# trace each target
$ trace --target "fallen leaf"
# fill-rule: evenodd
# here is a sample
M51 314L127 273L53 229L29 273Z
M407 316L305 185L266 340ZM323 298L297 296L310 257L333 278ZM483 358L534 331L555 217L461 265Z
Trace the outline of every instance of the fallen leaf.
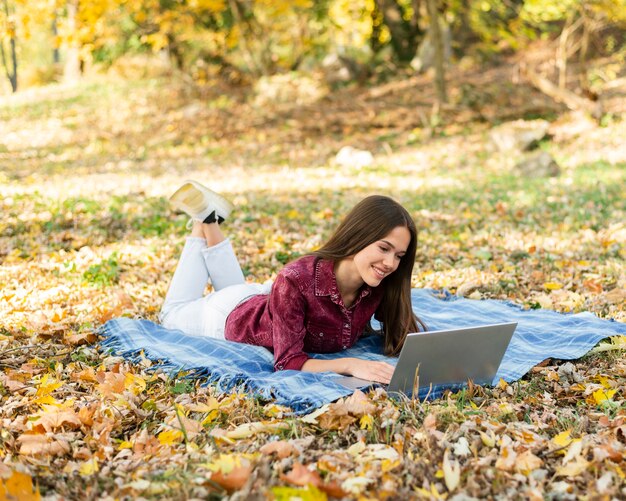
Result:
M359 495L366 489L368 485L374 482L374 480L370 478L360 476L356 476L344 480L341 484L341 488L346 492L355 496Z
M552 442L558 447L565 447L569 445L574 439L571 438L571 428L560 433L552 438Z
M284 486L279 486L271 488L272 498L275 501L326 501L327 497L325 493L313 486L310 485L305 488L300 488Z
M67 344L74 346L78 346L84 344L93 344L97 339L96 333L91 332L82 332L84 333L67 334L63 337L63 341Z
M335 405L344 407L348 413L358 417L365 415L370 415L376 411L376 405L361 391L357 389L352 395L347 398L343 402L339 401Z
M339 430L344 429L349 426L357 420L357 417L350 415L345 407L332 404L327 412L318 417L318 425L322 428L332 430Z
M234 429L225 433L225 437L234 440L244 439L259 433L268 432L275 432L281 430L287 429L290 427L289 423L278 421L274 422L257 422L247 423L240 425Z
M259 450L262 454L266 454L268 455L275 454L278 458L282 459L291 455L297 451L291 443L284 440L279 440L277 441L269 442L262 446Z
M503 446L500 455L496 461L495 466L497 469L505 471L513 471L515 466L517 457L517 453L512 448L508 446Z
M327 412L330 408L331 404L326 404L311 413L302 417L299 421L310 424L318 424L318 417L322 415Z
M626 301L626 289L616 288L603 295L605 299L610 302L617 305L621 304L623 305Z
M555 282L545 282L543 285L545 289L550 290L558 290L562 289L563 285L559 283Z
M39 414L39 419L33 422L35 423L33 424L42 426L46 432L56 431L59 428L63 428L76 429L81 427L81 421L76 413L71 409L63 409L53 408Z
M597 405L601 405L603 403L611 400L617 391L618 390L612 389L606 389L602 388L592 392L593 399Z
M78 470L81 475L86 476L90 476L99 471L99 466L97 458L93 457L89 460L83 462Z
M556 469L555 476L560 476L575 477L583 473L589 467L591 463L583 458L579 456L576 461L572 461L567 464Z
M296 462L289 473L280 475L281 479L293 485L301 486L312 485L318 488L322 483L321 477L317 471L310 470L304 465L298 462Z
M230 492L240 489L245 485L253 470L253 465L248 459L239 455L221 454L218 458L206 466L212 470L210 479L218 484L225 489Z
M42 455L47 456L56 456L66 454L70 452L70 448L69 443L65 440L57 439L46 434L23 434L16 439L20 444L19 454L24 455L29 455L38 456Z
M32 477L28 474L16 471L13 471L11 475L7 478L0 478L0 501L6 501L16 500L23 501L39 501L41 498L39 491L40 490L33 485Z
M451 492L456 489L460 482L460 467L459 463L455 460L451 460L449 456L449 452L446 448L443 459L442 467L444 475L444 479L447 489Z
M519 454L518 455L515 461L515 470L525 475L529 475L532 471L539 468L543 465L543 461L538 457L531 452L532 451L527 450Z
M160 433L157 438L162 445L171 446L180 443L184 438L183 432L178 429L169 429L171 430L166 430Z
M110 398L114 398L124 393L125 387L125 375L112 371L110 372L99 372L95 375L99 383L96 388L102 395Z

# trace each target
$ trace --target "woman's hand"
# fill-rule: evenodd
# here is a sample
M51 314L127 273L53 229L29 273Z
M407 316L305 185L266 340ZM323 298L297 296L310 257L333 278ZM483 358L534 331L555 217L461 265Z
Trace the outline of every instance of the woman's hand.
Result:
M378 382L386 384L390 382L395 367L387 363L346 357L342 358L328 360L316 359L312 358L306 361L300 370L311 372L318 372L331 371L364 379Z
M380 362L355 358L348 358L348 374L359 378L378 382L386 384L389 384L394 371L395 367L385 362Z

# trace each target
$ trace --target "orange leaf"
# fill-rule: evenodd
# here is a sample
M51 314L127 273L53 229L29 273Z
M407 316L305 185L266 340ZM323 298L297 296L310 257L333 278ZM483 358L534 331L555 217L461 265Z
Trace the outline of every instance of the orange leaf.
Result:
M342 404L340 400L336 405L343 405L349 414L359 417L363 415L368 415L374 413L376 409L376 405L361 391L357 389L352 395L345 399L345 400Z
M11 500L13 499L23 501L39 501L41 498L39 491L39 489L33 486L32 478L27 474L16 471L13 471L11 476L5 479L0 478L0 500Z
M356 421L356 417L349 415L345 407L339 407L332 403L329 410L318 418L318 423L321 428L332 430L335 429L344 429Z
M583 281L583 286L591 292L597 293L601 293L603 290L602 284L590 279Z
M318 488L322 485L322 480L318 472L309 470L307 467L296 461L291 471L287 474L281 474L279 478L293 485L300 486L305 486L310 484Z
M19 454L23 455L27 455L40 456L38 455L53 456L62 455L70 452L70 447L68 442L64 440L58 440L43 434L24 434L16 439L21 444Z
M100 384L96 388L105 396L112 397L116 394L122 394L125 389L125 375L114 372L99 372L96 377Z
M97 337L94 332L86 332L82 333L78 333L64 336L63 341L67 344L72 345L91 344L96 341Z
M34 424L43 426L46 432L51 432L63 427L67 427L73 429L80 428L81 422L77 414L71 409L60 409L56 408L56 409L42 413L39 418Z
M290 443L284 440L280 440L267 443L260 448L259 450L261 453L270 455L271 454L276 453L276 456L281 459L288 457L296 451L295 447Z
M229 473L222 473L221 471L213 472L211 475L211 480L230 492L240 489L244 486L253 470L252 463L244 462L240 465L234 467Z

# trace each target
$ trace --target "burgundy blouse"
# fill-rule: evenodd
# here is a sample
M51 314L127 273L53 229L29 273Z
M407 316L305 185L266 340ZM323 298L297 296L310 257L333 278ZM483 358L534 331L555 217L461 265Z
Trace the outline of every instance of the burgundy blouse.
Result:
M269 295L256 295L237 306L228 316L225 328L225 338L237 342L263 346L274 352L274 370L299 370L309 357L305 352L322 353L337 352L351 347L358 339L381 302L383 287L372 288L365 283L350 308L345 307L337 286L333 262L313 256L305 256L285 266L277 276Z

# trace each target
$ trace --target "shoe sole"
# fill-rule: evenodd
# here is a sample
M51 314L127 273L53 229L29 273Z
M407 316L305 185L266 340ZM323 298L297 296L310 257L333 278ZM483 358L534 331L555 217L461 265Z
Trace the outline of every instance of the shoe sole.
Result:
M194 181L187 181L170 197L170 202L177 208L185 212L194 219L199 220L203 220L208 214L205 215L201 212L208 206L216 211L216 215L220 216L225 219L229 216L234 207L229 201L217 193Z

